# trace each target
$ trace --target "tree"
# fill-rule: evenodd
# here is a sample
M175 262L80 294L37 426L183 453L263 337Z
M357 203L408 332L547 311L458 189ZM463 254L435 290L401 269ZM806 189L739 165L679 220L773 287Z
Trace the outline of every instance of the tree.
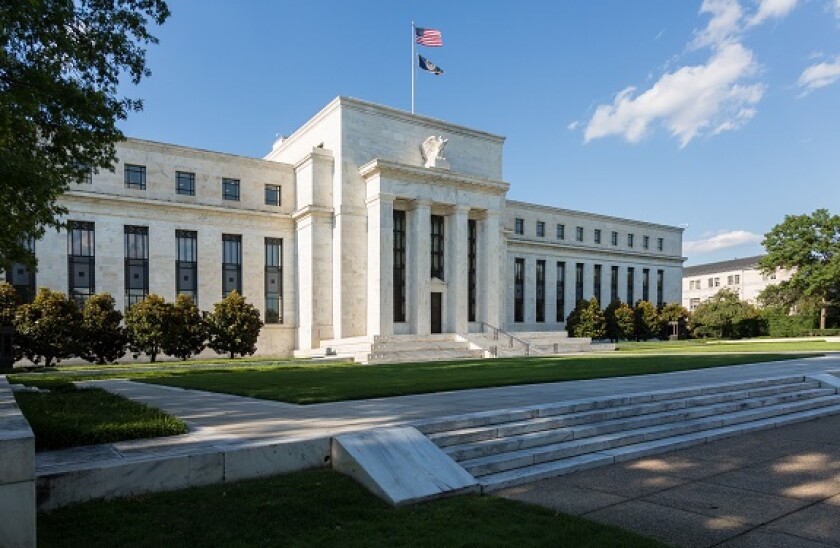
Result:
M128 337L125 329L121 324L123 317L122 313L115 309L115 302L112 296L106 292L89 297L82 310L81 337L81 349L80 354L85 360L102 364L114 362L125 354L128 343Z
M615 299L604 311L606 329L606 336L615 342L624 339L629 339L633 337L634 333L634 319L633 310L627 304Z
M761 319L756 308L751 304L740 300L737 294L727 289L722 289L716 294L699 305L692 314L692 321L695 325L695 334L709 334L721 338L738 338L758 335L762 331Z
M47 288L40 288L32 304L21 305L16 312L14 324L17 331L16 339L23 355L37 365L43 358L46 368L78 353L81 328L81 316L75 302L66 298L63 293L51 291Z
M638 301L633 311L634 321L634 330L636 338L645 341L659 334L661 326L661 319L654 305L648 301Z
M580 300L567 319L566 327L572 337L589 337L593 339L600 339L604 337L606 333L606 321L597 299L593 298L590 301Z
M163 353L185 360L194 355L200 353L207 345L207 327L192 299L187 294L179 294L170 311L162 345Z
M24 244L28 239L42 237L46 226L60 227L58 216L65 211L55 200L74 183L82 182L91 169L110 168L115 160L115 144L124 138L116 123L127 118L128 112L142 110L141 100L118 96L121 77L128 77L135 85L150 74L145 61L145 45L158 42L148 31L150 23L161 25L170 13L164 0L93 0L59 1L31 0L0 3L0 136L0 201L3 205L3 229L0 233L0 263L35 261Z
M765 236L763 244L768 253L760 262L760 267L765 274L772 274L778 269L794 270L793 274L785 289L793 292L797 296L816 298L820 306L820 329L825 329L827 312L830 305L839 301L840 294L840 217L831 214L825 209L819 209L810 215L787 215L782 222L771 229Z
M231 358L235 358L237 353L242 356L253 354L256 350L256 343L263 323L258 310L244 299L237 291L233 291L222 301L214 305L214 311L204 319L207 323L210 340L209 347L220 354L229 353Z
M165 302L163 298L155 294L150 294L142 301L131 306L126 313L125 322L131 350L137 354L144 353L149 356L150 362L155 363L157 355L161 353L171 312L172 305Z
M14 322L15 314L18 307L19 301L17 293L13 286L6 282L0 282L0 326L12 326Z

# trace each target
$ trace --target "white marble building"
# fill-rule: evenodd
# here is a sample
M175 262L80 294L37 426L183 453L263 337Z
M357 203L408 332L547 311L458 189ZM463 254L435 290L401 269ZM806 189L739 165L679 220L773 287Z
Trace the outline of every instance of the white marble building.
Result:
M342 342L371 342L375 336L415 335L418 340L433 333L468 334L488 325L512 332L560 331L577 298L598 296L604 305L614 297L626 301L681 302L682 228L506 200L509 184L502 179L503 137L347 97L338 97L289 137L278 139L263 160L134 139L119 144L116 171L93 174L91 183L76 186L61 199L75 230L49 233L34 245L40 269L30 282L77 295L107 291L125 306L151 292L172 300L179 291L194 295L202 309L208 309L234 287L260 308L267 322L258 345L260 354L288 355ZM446 139L442 155L424 158L420 147L429 137ZM29 278L18 274L18 286Z
M701 303L714 295L723 289L727 289L737 294L741 300L749 301L755 304L758 296L767 286L776 284L790 279L794 272L778 268L774 273L767 275L763 274L757 265L764 255L735 259L686 267L683 272L682 291L683 296L682 305L692 311Z

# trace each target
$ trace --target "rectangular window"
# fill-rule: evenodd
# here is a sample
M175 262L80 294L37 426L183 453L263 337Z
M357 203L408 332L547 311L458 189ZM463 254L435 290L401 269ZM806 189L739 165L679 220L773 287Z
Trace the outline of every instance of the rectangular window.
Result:
M93 170L92 168L88 168L81 181L79 182L82 184L92 184L92 180Z
M566 262L557 262L556 266L557 268L556 295L556 322L565 322L565 278L566 268L565 270Z
M577 228L576 226L576 241L581 242L583 242L584 238L584 231L583 227L578 226Z
M595 229L593 235L594 243L599 244L601 243L601 229Z
M195 195L195 173L178 171L176 173L176 190L177 194L193 196Z
M627 302L631 307L635 305L634 285L635 279L634 281L635 267L627 267Z
M600 303L602 302L601 297L602 264L595 264L593 270L593 295L596 300Z
M524 219L519 218L515 218L515 225L514 230L515 234L519 235L523 235L524 233Z
M124 231L125 265L124 269L125 283L125 305L126 309L143 300L149 293L149 244L148 227L125 225Z
M273 206L281 206L281 185L265 185L265 204Z
M536 260L536 322L540 323L545 322L545 276L546 260Z
M700 302L700 298L691 298L690 301L690 306L689 311L693 311L699 306Z
M516 258L514 266L514 322L520 323L524 321L524 278L525 262L524 258Z
M444 217L437 215L431 215L431 277L436 278L440 280L444 280Z
M94 236L94 230L95 226L93 222L68 221L68 292L70 296L79 306L83 306L87 299L95 293L95 279L94 272L95 260L94 249L95 245Z
M140 165L124 164L124 179L125 187L129 188L142 190L146 189L146 167Z
M710 288L714 287L714 280L713 278L709 278L708 281L708 287Z
M618 245L618 232L612 230L611 235L611 245L616 246Z
M477 311L477 221L473 220L468 220L468 321L472 322L476 321Z
M6 269L6 281L15 289L20 304L32 304L36 293L36 280L34 268L21 263L13 263ZM34 259L35 253L35 240L31 238L26 241L27 248Z
M649 236L645 235L644 237L643 235L643 249L648 250L649 248L649 243L650 239Z
M714 277L714 287L719 287L720 285L720 278L716 277L715 279Z
M583 283L584 283L584 263L576 263L575 282L575 295L576 303L581 301L584 297Z
M197 231L176 230L176 293L189 295L194 304L198 305L197 259Z
M634 246L634 234L631 233L627 235L627 247L629 248L633 248Z
M222 196L224 200L233 201L240 201L240 182L238 179L222 178Z
M612 302L619 300L618 292L619 280L619 266L611 266L610 294L611 303Z
M283 240L279 238L265 238L265 319L265 324L283 324L283 283L282 279L283 259Z
M657 270L657 282L656 280L657 288L657 306L661 308L664 304L664 270L659 269L661 270Z
M242 235L222 234L223 253L222 274L222 280L223 298L226 297L235 290L241 295L242 293Z
M727 285L733 285L734 279L735 278L731 275L730 274L727 278Z
M734 283L735 285L739 285L740 283L740 275L735 275L734 278Z
M660 237L661 238L657 238L657 247L658 251L663 251L664 245L664 239Z
M642 300L650 302L649 287L650 279L650 270L645 268L642 272Z
M545 223L541 221L537 221L536 226L536 236L539 237L545 237Z
M406 322L406 212L401 210L393 210L393 322Z
M557 224L556 227L556 238L560 240L564 240L565 238L565 225L563 224Z

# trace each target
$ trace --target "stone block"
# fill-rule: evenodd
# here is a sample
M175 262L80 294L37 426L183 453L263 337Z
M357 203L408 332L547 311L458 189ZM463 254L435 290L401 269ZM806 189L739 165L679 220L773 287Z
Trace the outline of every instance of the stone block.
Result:
M229 482L252 478L262 477L299 470L329 466L330 462L331 442L329 437L315 439L260 443L233 448L224 453L224 480Z
M35 481L31 480L21 482L4 484L0 485L0 546L7 548L35 548L36 542Z

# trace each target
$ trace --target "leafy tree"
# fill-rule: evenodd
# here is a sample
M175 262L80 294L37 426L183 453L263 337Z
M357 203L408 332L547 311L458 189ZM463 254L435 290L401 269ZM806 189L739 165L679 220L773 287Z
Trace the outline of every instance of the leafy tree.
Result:
M162 345L163 353L185 360L194 355L200 353L207 345L207 327L198 309L187 294L179 294L170 311Z
M783 290L792 292L793 297L814 298L820 305L820 329L825 329L827 313L830 304L840 301L840 217L831 214L825 209L819 209L810 215L786 215L783 221L766 234L763 244L768 253L760 262L760 266L765 274L773 273L778 269L794 270L793 274Z
M649 340L660 333L661 325L661 319L654 305L648 301L638 301L633 311L634 321L634 329L637 340Z
M606 331L606 323L604 314L596 298L592 298L590 301L580 300L572 311L567 319L566 327L572 337L589 337L593 339L599 339L604 338Z
M118 96L121 79L128 77L135 85L150 74L145 61L145 45L158 42L148 31L150 24L162 24L170 14L164 0L29 0L0 2L0 162L0 201L3 205L3 229L0 233L0 264L14 261L32 263L34 259L23 244L29 237L42 237L46 226L60 226L59 215L65 211L55 200L74 183L80 183L92 168L111 168L115 158L115 144L124 138L115 122L125 119L129 112L142 110L141 100Z
M17 293L13 286L6 282L0 282L0 326L12 326L14 322L15 314L18 307L19 301Z
M729 289L722 289L716 294L699 305L692 314L692 321L695 325L695 332L710 334L720 338L737 338L760 335L762 329L762 322L756 307L747 302L740 301L738 295Z
M214 311L206 316L209 335L209 347L220 354L229 353L231 358L235 358L237 354L241 355L252 354L256 351L256 343L263 323L258 310L244 299L238 292L233 291L222 301L214 305Z
M78 353L81 328L81 316L74 301L66 298L63 293L51 291L47 288L40 288L33 302L19 307L16 314L14 324L17 331L16 339L23 355L37 365L43 358L46 368Z
M166 332L171 314L172 305L168 303L161 297L155 294L150 294L142 301L131 306L126 313L125 322L128 335L130 348L136 354L145 353L153 364L156 360L156 356L163 351L162 347L167 336Z
M690 313L686 308L676 303L666 303L661 309L659 313L662 324L661 331L661 339L667 339L671 334L670 322L677 322L679 337L684 337L688 335L688 328Z
M125 354L128 343L128 337L125 329L121 324L123 317L122 313L115 309L115 302L112 296L106 292L89 297L82 310L81 349L80 355L86 360L100 364L114 362Z
M604 311L606 330L606 336L615 342L624 339L631 339L634 335L634 319L633 310L627 304L615 299Z

